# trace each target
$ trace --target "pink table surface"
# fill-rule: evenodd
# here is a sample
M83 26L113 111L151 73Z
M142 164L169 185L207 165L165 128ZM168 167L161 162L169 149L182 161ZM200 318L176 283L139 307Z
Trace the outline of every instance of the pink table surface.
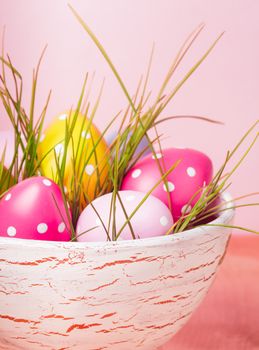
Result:
M240 235L234 234L231 239L224 261L218 272L216 279L205 299L189 321L169 343L161 348L160 350L225 350L259 350L259 236L253 235Z

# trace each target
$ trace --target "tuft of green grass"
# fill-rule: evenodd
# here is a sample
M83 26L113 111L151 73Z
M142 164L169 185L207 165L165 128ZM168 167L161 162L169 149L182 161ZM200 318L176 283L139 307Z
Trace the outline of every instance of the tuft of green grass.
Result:
M9 183L12 176L12 184L18 183L20 179L24 179L38 174L39 168L37 153L37 148L40 141L44 121L50 98L51 92L49 93L45 104L37 119L35 116L36 90L38 79L40 65L46 48L43 51L40 57L39 62L33 73L31 99L30 107L28 112L23 106L23 79L21 75L14 66L9 56L5 57L4 48L2 48L2 55L0 58L1 65L0 82L0 99L14 130L14 153L10 168L8 169L9 177ZM11 76L12 80L13 86L9 83L7 76ZM5 178L1 177L0 184L1 189ZM19 151L23 155L19 159Z

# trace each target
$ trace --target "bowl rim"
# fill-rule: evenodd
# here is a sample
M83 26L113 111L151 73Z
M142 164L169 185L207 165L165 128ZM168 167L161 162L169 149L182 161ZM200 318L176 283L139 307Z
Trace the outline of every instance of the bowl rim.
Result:
M216 229L224 230L229 229L221 226L229 222L233 219L235 212L234 203L231 195L227 192L220 195L224 203L222 214L211 222L212 226L203 225L184 231L173 234L146 238L125 240L90 242L73 242L37 240L17 238L0 237L0 245L9 245L11 246L16 245L22 247L26 247L31 246L35 248L38 247L47 249L52 248L70 249L81 248L102 248L128 248L140 246L155 246L168 244L169 242L182 240L188 240L198 236L201 234L208 233Z

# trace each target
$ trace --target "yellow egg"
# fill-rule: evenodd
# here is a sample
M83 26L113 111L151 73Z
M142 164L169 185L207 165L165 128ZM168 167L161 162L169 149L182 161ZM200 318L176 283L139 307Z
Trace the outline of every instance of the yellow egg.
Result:
M83 208L89 200L93 200L101 191L107 179L109 168L109 149L100 132L82 113L68 112L58 115L42 135L41 141L38 147L38 156L41 163L41 171L43 175L52 179L53 181L58 182L58 176L57 159L61 169L62 165L62 159L66 160L64 168L64 187L70 200L76 196L80 188L80 206ZM65 141L67 133L66 130L70 130L69 134L71 135L69 141Z

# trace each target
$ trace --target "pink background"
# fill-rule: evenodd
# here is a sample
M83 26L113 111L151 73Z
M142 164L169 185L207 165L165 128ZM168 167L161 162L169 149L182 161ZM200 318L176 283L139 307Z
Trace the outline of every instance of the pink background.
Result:
M258 47L259 27L258 15L259 11L259 2L255 0L217 0L141 0L115 0L105 1L75 0L70 3L78 10L102 42L120 73L130 92L134 92L140 75L145 71L153 42L155 42L155 54L149 88L156 93L172 59L188 34L201 22L206 22L206 28L184 61L174 82L202 55L204 51L222 31L226 31L223 38L206 61L180 91L163 115L187 114L204 115L225 122L224 126L208 124L197 121L171 121L159 129L168 137L164 142L165 146L185 146L202 150L212 158L216 169L223 161L227 150L233 148L235 144L258 117L259 98L258 94L259 68L259 51ZM120 110L126 106L126 100L111 72L96 48L72 15L67 6L67 0L0 0L0 32L6 25L6 34L5 47L16 66L24 76L25 105L30 93L32 69L36 64L44 45L49 44L41 69L38 93L39 107L42 107L49 89L53 90L47 117L49 121L56 114L65 110L76 104L86 72L95 73L93 91L97 91L105 76L105 86L101 105L97 113L96 122L101 129ZM234 197L258 190L259 150L258 142L232 180L231 192ZM259 208L255 207L239 209L236 224L259 230ZM2 115L0 129L8 129L8 123ZM258 201L258 196L245 201ZM90 96L93 103L95 93Z

